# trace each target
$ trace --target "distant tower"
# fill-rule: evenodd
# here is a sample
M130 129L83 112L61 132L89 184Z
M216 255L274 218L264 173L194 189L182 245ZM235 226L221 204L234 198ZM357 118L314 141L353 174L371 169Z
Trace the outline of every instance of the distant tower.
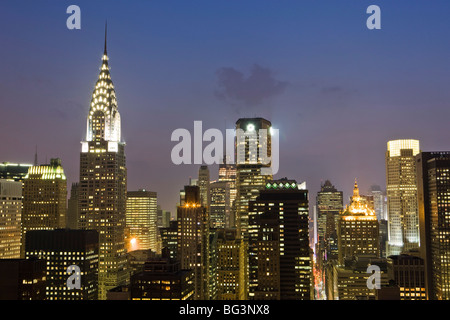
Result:
M129 277L126 268L127 259L125 253L125 220L126 208L127 174L125 154L125 144L121 139L121 120L118 108L114 86L109 71L105 31L105 46L99 75L92 96L87 122L86 140L81 143L79 191L80 217L81 228L94 230L98 231L100 248L99 255L99 299L106 299L107 290L128 283Z
M378 258L380 254L379 245L379 227L377 218L375 213L364 198L360 196L356 180L353 191L352 201L351 204L347 206L344 212L340 216L338 228L339 263L343 266L345 257L360 256Z
M395 140L387 142L386 163L386 178L388 209L388 230L389 236L388 255L397 255L404 251L419 247L419 222L418 215L416 174L415 157L420 151L419 141L410 139L408 140Z
M200 188L200 200L203 207L208 208L209 208L210 186L210 175L209 171L208 166L204 165L200 167L198 175L198 185Z

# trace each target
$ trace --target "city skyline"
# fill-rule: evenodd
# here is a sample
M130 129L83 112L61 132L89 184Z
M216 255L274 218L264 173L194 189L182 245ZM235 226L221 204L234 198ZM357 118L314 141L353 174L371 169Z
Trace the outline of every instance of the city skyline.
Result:
M0 27L11 32L5 35L5 50L1 53L6 71L0 75L0 99L3 113L0 122L0 133L9 138L0 147L1 161L32 163L36 144L40 163L47 159L60 157L70 185L78 180L78 143L85 139L84 125L103 44L104 20L108 20L108 41L111 71L117 88L122 118L123 136L127 144L128 190L145 189L158 192L158 203L166 210L174 212L180 189L196 176L200 165L173 165L170 160L170 152L175 143L170 141L170 133L177 128L185 128L192 132L194 120L202 120L204 128L230 129L242 117L264 117L280 130L280 169L275 178L287 177L305 182L313 195L327 179L344 192L344 204L352 191L347 187L357 178L363 195L373 183L385 188L384 155L387 141L405 138L420 140L422 151L447 150L445 120L450 112L443 108L449 97L445 82L450 65L447 60L450 47L440 39L450 28L438 22L449 5L438 1L434 6L395 4L377 1L383 11L383 29L371 32L365 26L367 3L331 8L312 4L308 9L319 21L307 18L300 5L290 4L296 13L287 14L287 8L264 2L257 8L264 19L251 15L254 9L251 1L244 5L218 3L204 6L198 11L181 3L174 9L162 3L153 5L133 4L128 6L113 4L105 10L102 2L91 4L79 1L82 12L82 30L68 30L65 26L65 3L57 6L28 3L22 15L22 5L5 4L11 16L0 15ZM237 81L247 90L233 92L227 81ZM256 83L269 86L266 94L250 89ZM211 180L217 179L219 166L211 166ZM205 24L212 25L210 33L203 31ZM14 124L18 121L28 129L24 131ZM416 22L419 15L427 23ZM24 89L27 95L18 95Z

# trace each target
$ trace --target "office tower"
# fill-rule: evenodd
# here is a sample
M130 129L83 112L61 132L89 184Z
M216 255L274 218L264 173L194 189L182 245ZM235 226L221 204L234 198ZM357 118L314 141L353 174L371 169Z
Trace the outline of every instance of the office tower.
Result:
M337 240L336 234L339 214L343 209L343 192L336 189L328 179L321 185L321 189L317 194L316 200L318 237L319 249L324 254L320 254L325 260L331 258L335 257L337 253L335 244Z
M386 162L386 181L388 208L388 226L389 234L388 255L397 255L404 251L419 247L419 227L417 203L417 191L415 161L415 157L420 151L419 140L394 140L387 143Z
M210 189L209 185L210 181L210 176L208 166L200 166L198 176L198 180L197 185L199 186L200 190L200 202L202 206L208 209L209 207L209 195Z
M363 256L379 257L379 227L377 218L375 212L370 208L368 203L359 194L359 190L356 180L353 191L352 202L346 208L344 212L339 216L338 235L339 262L342 266L346 257L359 256Z
M387 259L376 258L365 256L355 256L351 257L347 257L341 265L334 261L327 266L327 277L329 284L328 283L327 300L376 300L376 288L370 288L367 284L369 278L374 273L368 272L369 266L377 266L379 269L380 282L379 283L381 287L385 287L389 285L389 281L392 280L392 267Z
M194 271L183 269L179 261L163 256L162 258L149 260L145 263L143 271L132 276L130 286L131 300L194 300Z
M197 186L185 186L185 201L183 206L177 206L178 230L178 247L177 252L178 258L181 262L181 269L192 269L194 272L194 282L195 300L207 300L209 295L209 219L207 209L201 205L200 196L200 188Z
M17 181L4 180L0 179L0 259L16 259L20 258L21 246L21 225L22 203L22 183Z
M45 300L46 284L46 261L35 259L0 259L0 300Z
M418 253L412 253L408 254L404 254L392 256L388 258L392 263L394 279L395 284L399 287L400 295L400 300L426 300L425 275L425 271L424 260L418 256Z
M369 191L369 196L373 197L374 207L375 212L378 220L381 221L382 220L386 220L385 205L385 196L383 192L380 187L380 186L376 185L372 185Z
M68 205L66 221L66 227L69 229L79 229L80 212L79 201L79 183L72 183L72 185L70 193L70 197L68 201Z
M225 228L232 228L236 227L236 223L235 212L236 208L235 205L235 201L237 196L236 181L236 163L231 163L231 160L227 160L226 156L224 156L223 163L219 164L219 177L218 182L225 182L228 186L229 191L229 195L228 206L230 209L229 215L226 215L225 220Z
M18 181L23 181L28 173L29 168L33 165L29 164L21 164L5 162L1 162L3 163L0 163L0 179L4 179Z
M46 261L46 300L96 300L98 297L98 253L99 249L98 234L95 230L81 230L57 229L55 230L34 230L28 232L25 246L26 258L38 258ZM80 284L80 287L69 288L68 284L68 278L72 275L76 276ZM73 270L69 269L70 266L78 268ZM75 279L73 283L75 285Z
M271 157L271 137L270 132L271 124L268 120L261 118L241 118L236 123L236 185L237 190L236 201L236 224L242 239L246 240L248 237L248 219L249 201L255 200L259 193L272 178L271 174L263 174L262 170L270 169L271 164L263 162L263 156ZM265 132L266 136L262 135L262 140L259 134Z
M116 95L109 69L105 34L105 46L99 75L93 91L87 122L86 140L81 143L79 191L80 215L81 228L94 230L98 231L100 247L99 258L99 295L102 300L106 299L106 294L108 290L128 282L129 278L126 268L125 239L126 196L127 188L127 174L125 152L125 144L121 139L121 119L117 104Z
M169 253L169 257L172 259L177 259L178 257L177 253L178 251L178 222L179 221L175 220L174 221L170 221L170 223L169 227L165 228L161 228L159 229L161 236L161 243L162 250L167 249Z
M241 277L242 277L241 268L242 263L241 242L238 238L237 231L236 229L218 229L217 250L217 300L245 300L244 292L245 293L241 285L242 284Z
M219 181L210 183L210 220L212 228L225 228L229 219L231 214L230 199L230 184L227 182L222 182Z
M65 227L65 223L67 206L67 183L63 168L60 159L51 159L49 164L30 167L27 175L24 181L23 188L22 232L22 257L27 232L31 230L51 230Z
M171 219L171 212L166 210L161 209L161 205L157 205L157 227L160 228L165 228L169 227Z
M416 163L418 187L418 197L420 224L420 247L421 257L425 260L426 287L426 291L428 299L433 300L450 300L450 262L449 258L450 252L449 232L450 226L450 213L448 209L450 196L450 151L444 152L421 152L416 157Z
M284 179L268 182L265 188L255 200L249 202L249 299L260 300L311 300L312 272L312 267L309 243L308 214L308 190L300 190L296 181Z
M126 216L126 221L127 237L126 242L129 251L140 249L150 249L157 252L157 235L158 231L157 224L157 194L158 193L142 189L138 191L128 191L127 195Z

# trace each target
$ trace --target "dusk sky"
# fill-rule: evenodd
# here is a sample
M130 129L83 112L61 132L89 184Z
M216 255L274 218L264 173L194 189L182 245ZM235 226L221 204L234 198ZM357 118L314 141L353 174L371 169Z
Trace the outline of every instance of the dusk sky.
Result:
M240 117L265 117L280 131L280 168L276 178L286 177L306 182L313 203L322 182L328 179L348 197L356 177L364 194L373 183L385 188L385 153L387 140L404 138L419 139L423 151L450 150L450 21L450 2L446 0L420 1L345 0L295 1L235 0L191 1L2 1L0 6L0 162L33 163L36 144L40 164L53 157L60 157L68 179L68 192L72 182L78 181L81 141L85 139L87 115L103 52L105 20L108 22L108 56L122 120L122 136L127 145L128 191L143 188L158 192L158 203L166 210L174 211L180 189L197 175L199 165L173 165L170 152L177 142L171 142L171 133L179 127L193 132L195 120L203 121L203 128L232 129ZM68 30L66 8L73 3L81 8L81 30ZM368 30L366 8L373 3L381 8L381 30ZM216 179L218 167L210 167L212 179Z

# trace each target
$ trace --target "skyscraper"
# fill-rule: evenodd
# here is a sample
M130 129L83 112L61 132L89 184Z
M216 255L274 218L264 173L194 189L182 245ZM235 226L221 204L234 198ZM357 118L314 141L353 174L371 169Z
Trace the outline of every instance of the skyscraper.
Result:
M58 229L54 230L39 230L29 231L27 237L25 246L26 258L38 258L46 261L46 300L97 300L98 296L98 233L93 230L81 230ZM69 275L78 276L80 287L69 288L67 284ZM77 267L71 271L70 275L67 271L69 267Z
M20 258L21 246L21 225L22 203L22 183L17 181L12 181L0 179L0 259L16 259Z
M178 247L177 258L180 260L182 269L190 269L194 271L194 280L195 300L207 300L209 296L209 218L206 208L201 205L200 194L200 188L197 186L185 186L185 194L184 205L177 207L178 229Z
M380 256L379 245L379 227L377 218L374 211L365 200L364 198L360 197L357 182L355 181L353 192L352 200L351 204L347 206L345 210L339 217L338 236L339 264L344 266L344 259L354 256L366 256L376 258Z
M26 233L31 230L51 230L65 227L67 199L67 183L65 174L60 159L51 159L49 164L30 167L27 175L24 181L23 190L22 230L22 258L24 253L23 249L26 239Z
M417 202L417 191L415 161L415 157L420 151L419 141L410 139L408 140L395 140L387 142L386 163L386 181L388 208L388 223L389 241L387 250L389 255L397 255L404 251L419 247L419 226Z
M218 181L227 183L229 191L229 200L228 207L231 209L228 215L226 214L225 220L225 224L226 228L236 228L236 220L235 216L236 214L236 210L235 201L237 196L236 181L236 164L232 162L224 156L223 163L219 164L219 177Z
M230 201L230 184L227 182L222 182L218 181L210 184L210 219L212 228L225 228L227 223L229 220L231 212Z
M240 241L238 239L236 229L218 229L217 252L217 300L241 300L245 299L244 293L246 293L241 286L242 281L241 280L242 275L241 271L242 263L243 263L242 258Z
M128 191L127 196L126 222L127 236L127 241L126 241L129 251L140 249L140 250L147 249L157 252L157 235L158 231L157 224L157 194L158 193L142 189L138 191Z
M332 250L332 243L337 242L337 227L339 215L343 209L343 192L336 189L328 179L322 185L320 190L317 194L316 200L318 221L317 220L318 230L318 238L320 250L325 253L325 257L329 256L330 258L337 253L336 250Z
M241 118L236 123L237 138L236 141L236 153L237 157L236 172L236 185L237 189L236 208L236 220L237 228L243 240L247 239L249 201L254 200L259 195L259 191L265 188L266 182L272 180L272 174L263 174L262 169L270 169L271 164L262 162L264 155L260 153L266 148L267 157L271 157L271 137L270 132L271 124L268 120L261 118ZM260 130L267 133L262 140L259 135ZM263 147L258 150L258 146Z
M312 296L312 272L311 251L309 246L308 191L300 189L296 181L284 179L268 182L265 188L255 200L249 202L249 298L257 300L310 300Z
M450 202L450 151L444 152L421 152L416 157L416 162L418 189L418 203L420 223L420 251L425 263L425 282L428 299L435 300L450 300L450 214L449 210Z
M201 165L199 169L197 186L198 185L200 189L200 199L202 206L208 209L209 209L210 181L210 175L209 171L208 166L204 165Z
M79 191L80 221L82 229L90 229L98 231L100 247L99 256L99 293L100 299L106 299L107 290L127 283L129 279L126 268L125 241L125 222L126 208L127 174L125 154L125 144L121 139L121 119L118 109L115 91L109 69L105 32L105 44L100 71L92 96L87 122L86 140L81 143Z

